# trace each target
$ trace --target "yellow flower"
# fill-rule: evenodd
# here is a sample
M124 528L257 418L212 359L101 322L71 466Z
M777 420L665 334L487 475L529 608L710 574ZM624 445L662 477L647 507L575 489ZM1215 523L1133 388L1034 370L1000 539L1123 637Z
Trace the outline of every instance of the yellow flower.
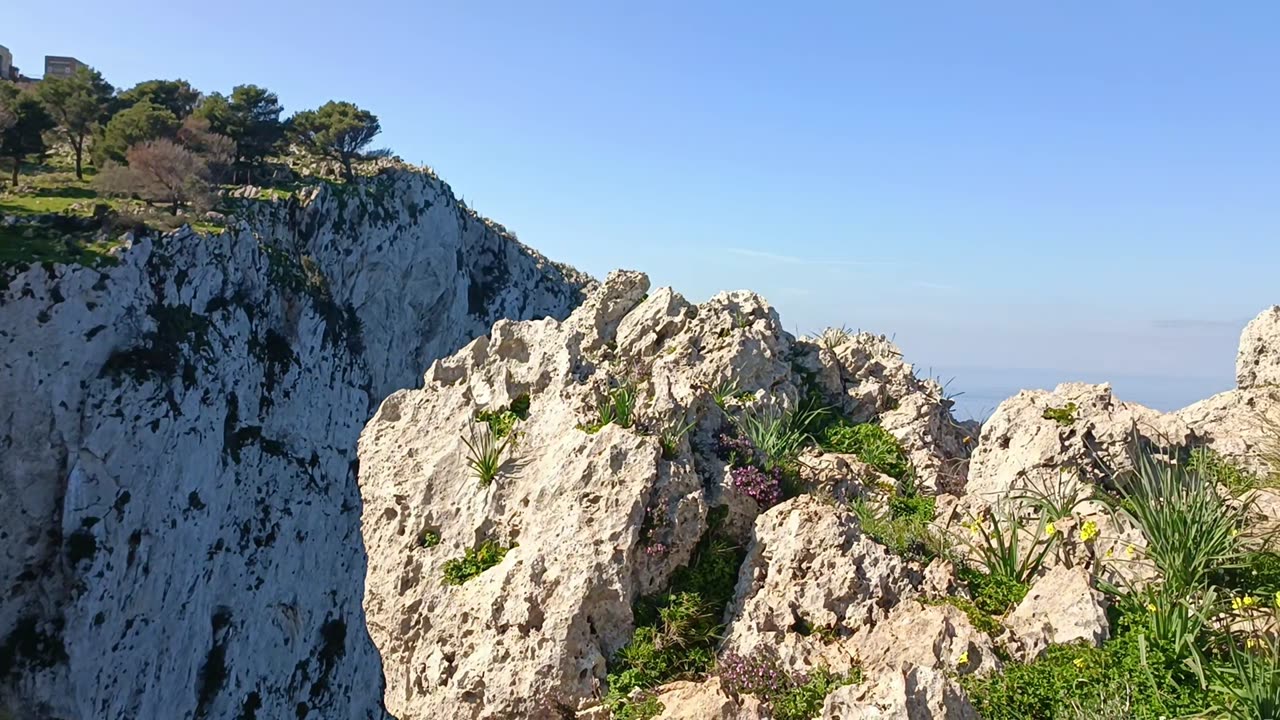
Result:
M957 666L966 666L969 662L969 655L966 649L957 659Z
M1050 522L1046 527L1046 532L1049 537L1053 536L1056 532L1056 528L1054 523Z
M1086 667L1087 663L1086 659L1083 657L1077 657L1073 662L1074 666L1079 669L1083 669Z
M1157 611L1157 606L1153 603L1149 603L1145 606L1148 611L1153 613Z
M1125 552L1128 557L1133 557L1136 551L1133 545L1128 545Z
M1259 642L1256 638L1250 637L1246 639L1245 644L1246 648L1251 649L1255 648L1259 646Z
M1106 558L1110 558L1114 556L1114 549L1112 548L1108 548L1105 553L1104 555Z
M1232 599L1232 606L1234 610L1239 610L1251 608L1257 606L1258 602L1257 598L1252 596L1244 596L1244 597Z
M1083 542L1088 542L1094 538L1099 534L1099 530L1097 524L1091 520L1085 522L1080 529L1080 540Z
M1274 603L1277 608L1280 608L1280 591L1278 591L1275 596Z

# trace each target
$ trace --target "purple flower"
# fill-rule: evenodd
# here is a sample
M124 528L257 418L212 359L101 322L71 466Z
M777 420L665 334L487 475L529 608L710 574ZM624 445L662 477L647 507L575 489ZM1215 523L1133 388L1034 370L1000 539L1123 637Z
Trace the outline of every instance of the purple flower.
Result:
M645 547L646 554L652 557L662 557L667 553L668 549L666 545L660 542L656 542Z
M776 468L767 473L753 466L732 468L730 475L732 487L755 500L763 508L769 508L782 500L781 480L781 472Z
M744 464L750 462L754 455L754 447L749 439L735 435L722 434L718 436L717 449L717 455L720 459L733 464Z

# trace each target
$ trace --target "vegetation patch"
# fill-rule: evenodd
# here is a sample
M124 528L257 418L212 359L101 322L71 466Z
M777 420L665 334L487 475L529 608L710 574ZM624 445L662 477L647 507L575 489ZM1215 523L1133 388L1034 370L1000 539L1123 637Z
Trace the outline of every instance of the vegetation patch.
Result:
M1194 448L1189 454L1188 469L1224 486L1233 494L1238 496L1255 489L1268 486L1266 479L1246 470L1219 453L1207 447Z
M488 410L476 412L476 421L488 424L494 436L499 439L504 438L511 434L517 423L528 418L530 405L530 397L526 394L522 394L514 400L509 407L501 410Z
M115 377L128 376L141 383L150 379L165 380L176 376L181 367L184 383L189 388L195 385L194 366L184 352L184 346L199 356L211 351L208 339L209 321L207 317L194 312L189 306L155 304L147 311L156 321L156 329L145 334L141 345L115 353L108 360L103 369L103 374Z
M606 701L616 712L633 690L653 688L676 679L699 677L709 672L715 664L715 647L722 631L721 618L734 593L739 568L746 552L731 541L723 528L728 509L719 507L712 510L708 529L694 551L689 564L673 573L671 585L665 592L639 599L633 608L636 630L632 638L612 660L608 677L609 692Z
M820 443L823 449L832 452L853 454L879 472L900 481L906 478L911 471L911 466L899 441L880 425L873 423L853 424L842 417L823 428Z
M826 697L834 690L844 685L861 682L861 672L858 668L846 675L836 674L822 667L808 673L788 673L771 653L759 652L750 657L729 653L721 660L717 669L726 691L733 696L752 695L769 706L773 718L777 720L810 720L820 714Z
M1076 419L1075 414L1079 408L1074 402L1070 402L1062 407L1051 407L1046 409L1042 415L1043 419L1053 420L1064 426L1069 426L1073 425Z
M630 381L619 382L613 386L597 404L597 416L592 422L580 424L578 427L589 434L595 434L609 424L614 424L624 428L629 428L633 426L635 421L635 412L638 395L637 385Z
M515 546L504 547L489 539L475 549L468 548L464 552L463 557L451 559L444 564L443 571L445 582L451 585L460 585L500 563L510 549Z

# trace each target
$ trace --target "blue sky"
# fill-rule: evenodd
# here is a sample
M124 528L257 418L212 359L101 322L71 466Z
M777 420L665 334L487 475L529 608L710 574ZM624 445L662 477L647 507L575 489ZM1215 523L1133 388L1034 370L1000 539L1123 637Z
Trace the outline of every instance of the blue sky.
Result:
M1280 42L1280 4L1270 2L995 3L575 3L261 2L234 0L189 9L154 0L68 0L54 4L10 3L0 33L18 65L37 72L43 54L75 54L121 86L157 76L186 78L205 91L251 81L276 90L289 110L347 98L381 115L384 143L407 160L431 164L471 204L547 254L600 276L615 267L639 268L697 300L722 289L755 288L778 306L789 329L806 332L832 323L892 334L919 368L955 377L955 389L1131 376L1134 399L1169 408L1231 385L1236 339L1245 321L1280 298Z

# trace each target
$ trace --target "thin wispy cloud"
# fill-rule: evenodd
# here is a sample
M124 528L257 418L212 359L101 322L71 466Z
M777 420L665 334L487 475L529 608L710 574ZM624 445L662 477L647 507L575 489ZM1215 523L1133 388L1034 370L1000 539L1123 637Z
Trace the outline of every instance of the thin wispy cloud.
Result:
M1235 330L1241 328L1246 324L1248 320L1215 320L1180 318L1160 319L1153 321L1153 326L1158 329L1175 330L1217 330L1226 329Z
M848 266L846 267L897 265L898 261L874 260L853 260L809 258L743 248L730 247L724 249L729 253L749 258L764 260L777 263L808 266Z

